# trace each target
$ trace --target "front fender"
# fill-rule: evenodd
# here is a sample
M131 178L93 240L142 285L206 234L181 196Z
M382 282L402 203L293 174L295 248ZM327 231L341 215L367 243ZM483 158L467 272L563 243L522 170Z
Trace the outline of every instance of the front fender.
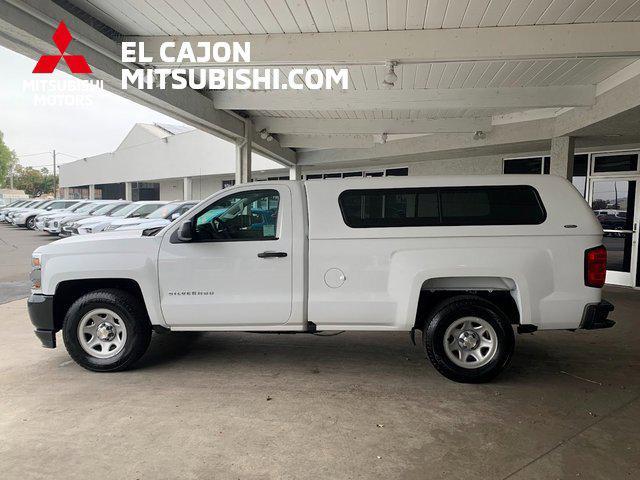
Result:
M114 239L109 234L94 234L90 240L84 240L82 236L54 242L38 250L42 257L42 293L46 295L54 295L59 285L64 281L90 279L129 279L137 282L140 287L150 319L152 324L165 324L159 305L159 299L157 275L157 254L159 246L159 239L155 237L122 237ZM95 239L100 236L105 238Z

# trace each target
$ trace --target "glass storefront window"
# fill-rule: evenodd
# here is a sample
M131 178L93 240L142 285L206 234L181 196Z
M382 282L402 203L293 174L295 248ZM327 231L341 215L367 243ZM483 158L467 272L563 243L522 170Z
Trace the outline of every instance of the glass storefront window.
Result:
M574 156L574 162L572 183L576 188L582 195L584 198L586 195L587 179L588 165L588 154L580 154Z
M635 172L638 168L638 154L627 154L601 155L594 156L594 173L617 172Z
M549 174L550 170L550 157L546 156L544 157L536 157L512 159L505 159L503 162L503 174Z

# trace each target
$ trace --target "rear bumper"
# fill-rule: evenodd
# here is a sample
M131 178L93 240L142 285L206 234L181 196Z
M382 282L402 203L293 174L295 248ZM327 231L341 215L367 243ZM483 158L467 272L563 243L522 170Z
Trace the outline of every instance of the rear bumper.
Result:
M587 305L585 308L580 326L581 329L589 330L609 328L613 327L616 322L607 318L610 312L614 310L614 305L604 299L600 303Z
M53 312L53 296L38 294L32 294L27 301L30 320L35 327L35 333L42 343L43 347L48 348L56 348L56 330Z

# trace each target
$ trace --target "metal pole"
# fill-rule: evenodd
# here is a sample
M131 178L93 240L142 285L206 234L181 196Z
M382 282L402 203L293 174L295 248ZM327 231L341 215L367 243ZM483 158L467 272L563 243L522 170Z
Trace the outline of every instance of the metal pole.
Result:
M53 195L55 199L56 197L56 152L54 148L53 153Z

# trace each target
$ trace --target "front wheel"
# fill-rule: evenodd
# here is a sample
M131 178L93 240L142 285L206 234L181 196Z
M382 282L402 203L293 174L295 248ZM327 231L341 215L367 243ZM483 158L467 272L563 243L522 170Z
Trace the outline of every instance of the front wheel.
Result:
M87 293L73 303L65 316L63 328L63 337L66 349L72 358L81 366L91 371L102 372L118 371L130 368L147 350L151 336L151 326L141 302L125 291L113 289L106 289Z
M432 364L444 376L454 381L464 383L483 383L491 380L507 366L512 356L515 343L513 329L508 319L496 305L482 298L474 296L460 296L448 299L437 306L426 320L423 332L423 343Z
M28 229L33 230L35 227L35 217L29 217L26 222L26 224L25 224Z

